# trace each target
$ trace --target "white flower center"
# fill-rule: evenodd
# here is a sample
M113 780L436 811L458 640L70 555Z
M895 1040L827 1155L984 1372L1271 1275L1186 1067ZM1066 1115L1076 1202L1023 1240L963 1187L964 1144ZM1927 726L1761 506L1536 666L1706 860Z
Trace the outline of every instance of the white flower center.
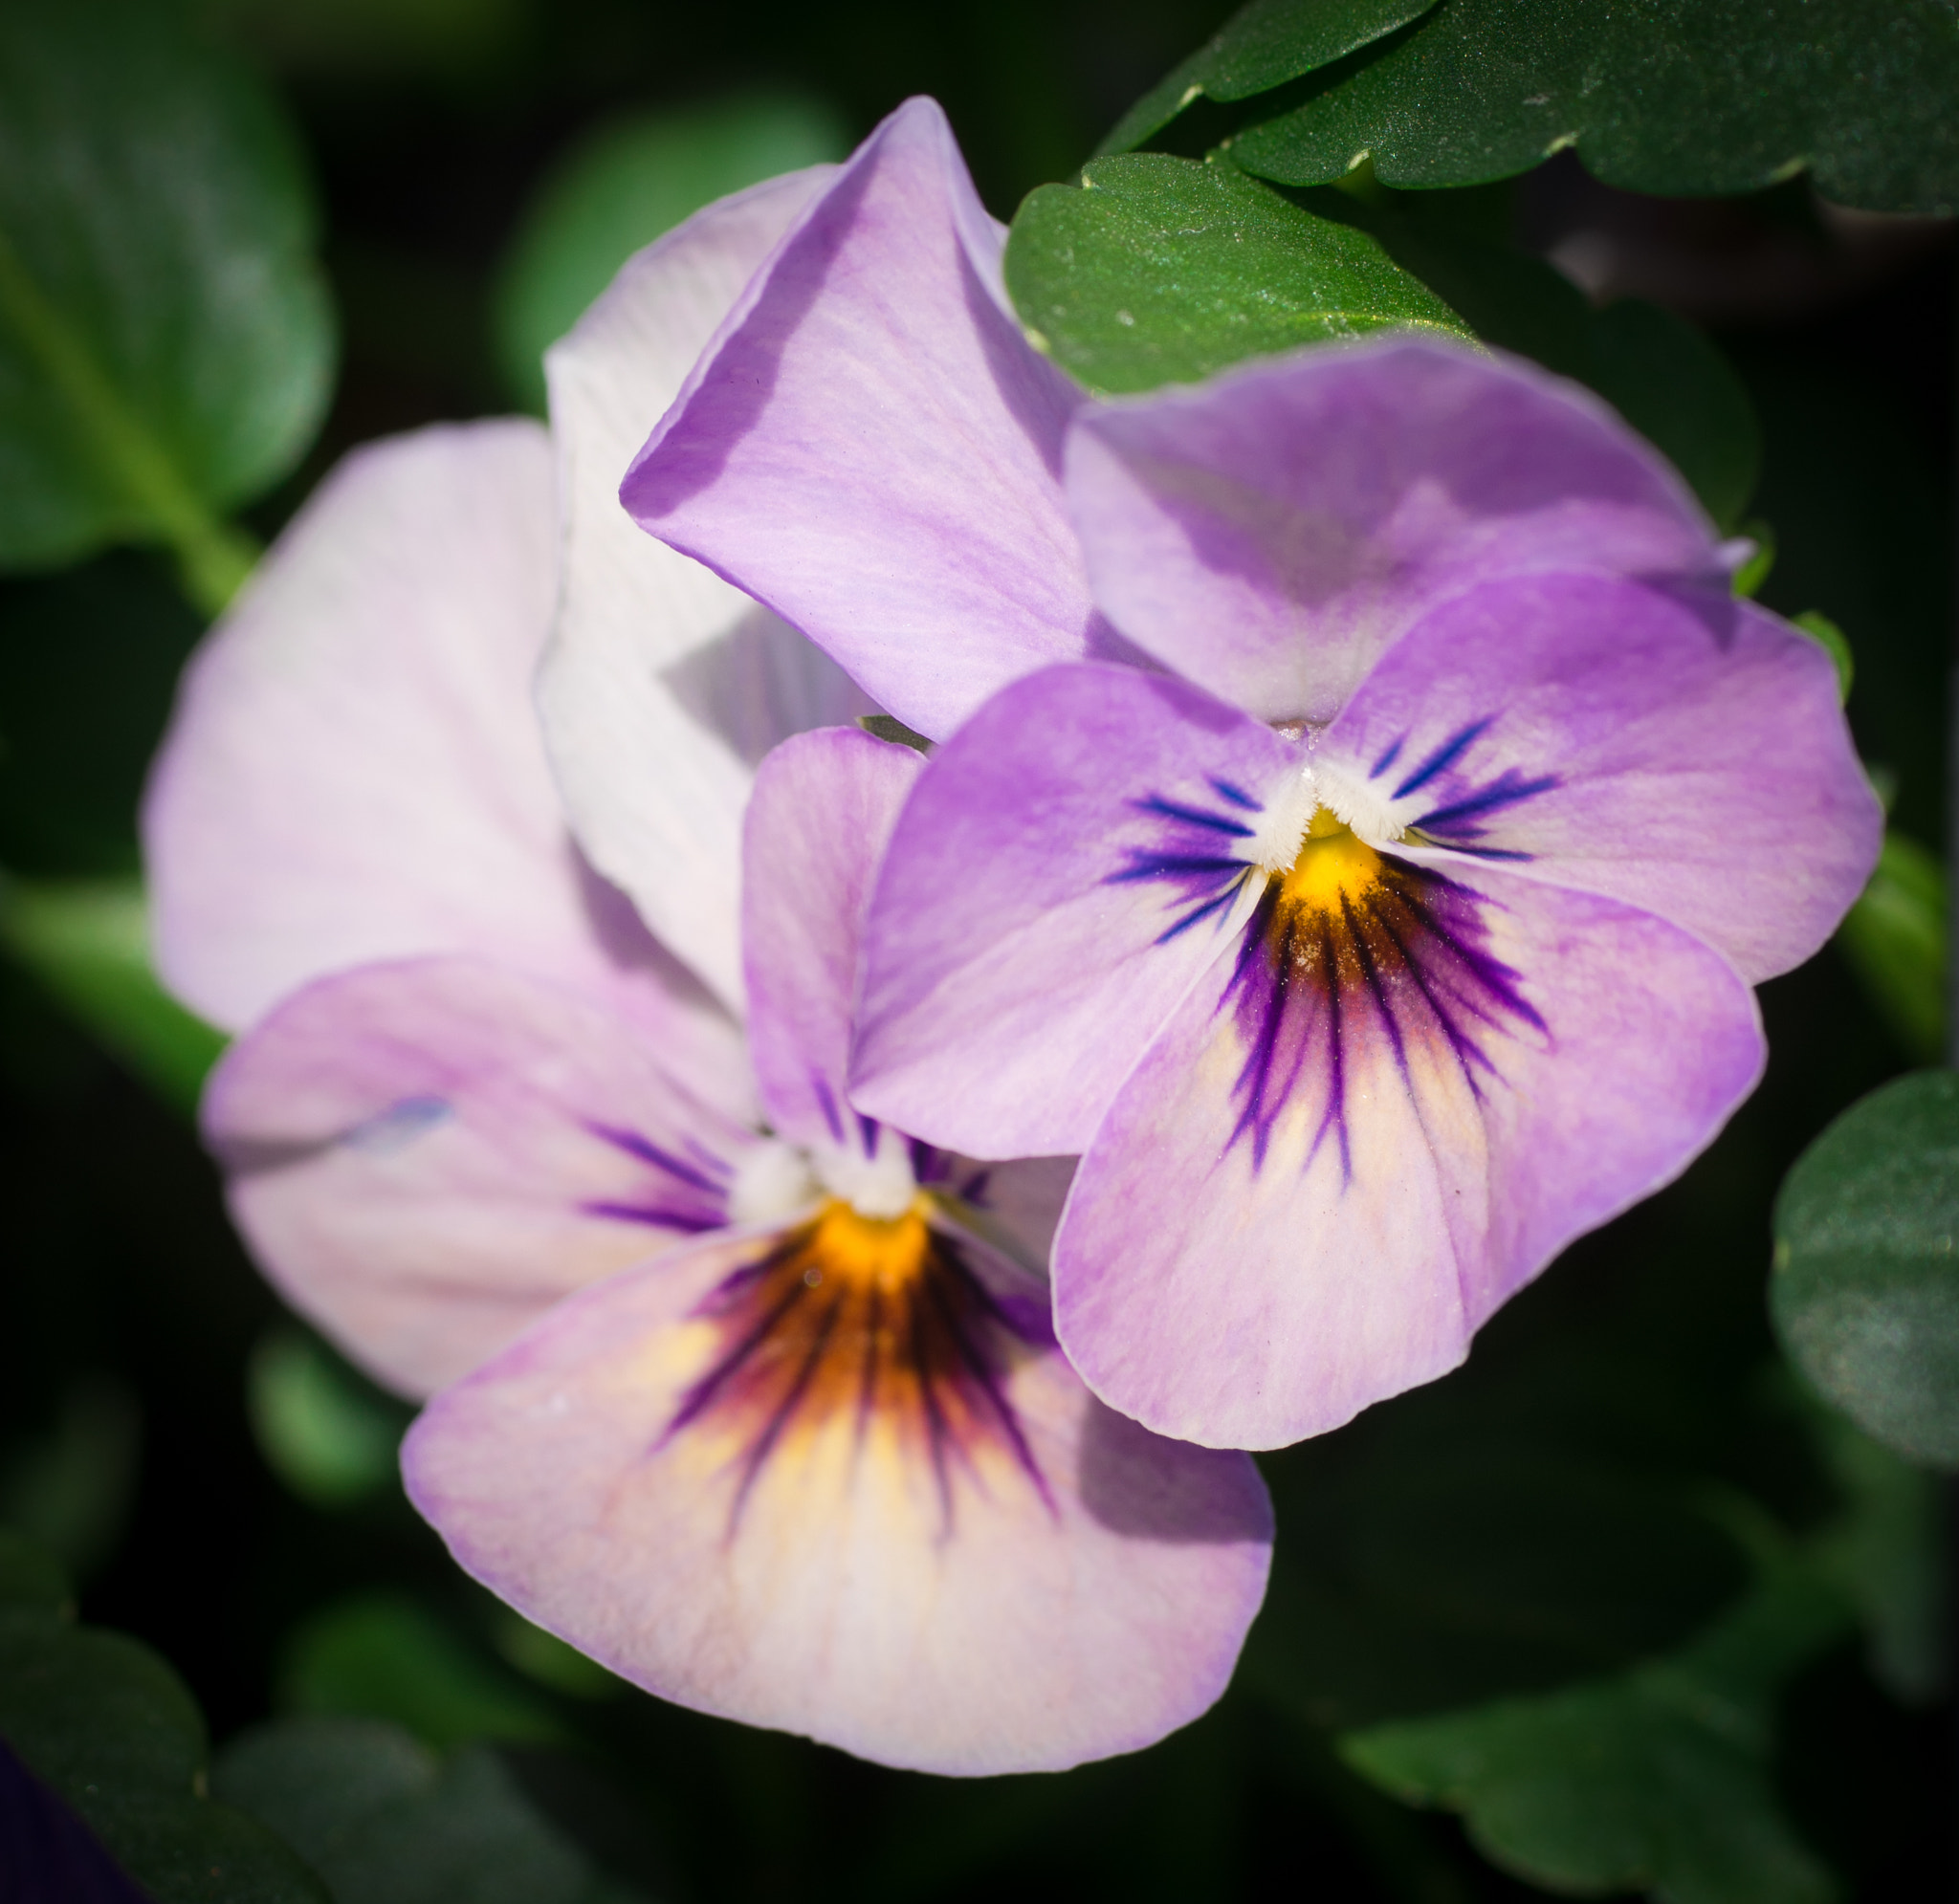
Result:
M1247 856L1264 871L1283 874L1295 864L1314 813L1323 807L1365 843L1378 847L1401 839L1406 829L1390 803L1368 785L1329 763L1309 757L1266 806L1244 847Z
M869 1156L861 1146L821 1146L806 1149L774 1138L763 1139L751 1149L738 1168L729 1197L729 1218L740 1226L780 1222L800 1214L825 1195L842 1200L866 1218L888 1221L905 1214L913 1203L918 1189L905 1140L879 1127Z
M820 1149L812 1155L812 1165L825 1191L849 1204L861 1216L885 1220L895 1219L911 1208L918 1191L906 1142L894 1132L879 1127L871 1154L867 1156L860 1146Z

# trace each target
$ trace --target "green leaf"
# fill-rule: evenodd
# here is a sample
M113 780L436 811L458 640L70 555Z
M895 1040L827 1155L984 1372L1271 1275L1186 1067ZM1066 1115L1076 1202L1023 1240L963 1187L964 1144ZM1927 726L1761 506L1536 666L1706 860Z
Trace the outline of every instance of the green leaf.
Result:
M268 1464L295 1493L315 1505L332 1508L368 1499L395 1480L399 1444L409 1420L409 1410L367 1382L315 1337L294 1326L271 1330L254 1346L247 1369L248 1410L256 1442Z
M312 441L330 393L334 336L323 282L312 256L312 214L297 145L275 103L246 74L190 36L176 8L139 0L15 0L0 12L0 567L69 562L113 540L163 541L176 552L187 592L208 611L222 605L252 564L252 543L219 518L287 472Z
M1822 1904L1837 1894L1834 1880L1781 1816L1772 1779L1772 1700L1782 1681L1839 1634L1845 1618L1838 1598L1796 1565L1772 1569L1763 1586L1706 1637L1679 1653L1613 1678L1458 1713L1372 1728L1343 1740L1344 1754L1358 1770L1408 1802L1441 1806L1464 1814L1472 1839L1494 1863L1550 1889L1585 1894L1639 1891L1670 1904Z
M62 1795L128 1873L161 1904L222 1899L224 1904L330 1904L325 1893L290 1849L251 1819L198 1795L203 1773L205 1736L202 1715L175 1674L151 1651L124 1635L72 1626L44 1608L45 1591L0 1605L0 1730L29 1769Z
M791 92L746 94L695 107L638 114L602 126L578 142L551 169L525 210L502 265L493 313L498 359L512 397L539 414L545 407L542 353L572 327L627 258L711 201L773 176L846 156L850 141L842 118L821 99Z
M1777 554L1777 542L1773 527L1764 519L1756 518L1741 523L1739 533L1753 543L1753 550L1734 572L1732 589L1735 596L1744 599L1755 598L1773 571Z
M1933 1070L1901 1078L1851 1106L1805 1151L1785 1180L1776 1203L1774 1266L1770 1294L1771 1317L1785 1351L1818 1391L1879 1441L1916 1461L1959 1469L1959 1074Z
M1815 1442L1846 1504L1837 1520L1812 1540L1811 1554L1816 1568L1857 1610L1866 1631L1868 1660L1874 1678L1903 1704L1927 1704L1948 1690L1949 1666L1947 1626L1948 1577L1944 1503L1939 1481L1862 1433L1838 1412L1809 1400L1804 1412Z
M1572 144L1595 177L1620 188L1663 195L1735 194L1758 190L1807 167L1824 197L1872 210L1948 215L1959 208L1959 20L1941 0L1896 0L1874 14L1866 0L1654 0L1638 8L1573 5L1570 0L1448 0L1405 31L1249 107L1230 146L1240 165L1287 185L1338 180L1366 156L1386 184L1431 188L1511 177Z
M1793 624L1816 642L1830 656L1838 673L1840 705L1847 703L1855 676L1854 655L1847 637L1836 623L1818 611L1810 610L1801 612L1793 617Z
M1198 379L1246 357L1405 324L1460 337L1464 328L1442 301L1390 259L1372 236L1353 227L1313 215L1227 164L1143 154L1096 161L1084 171L1082 187L1043 186L1022 203L1004 258L1007 284L1022 317L1044 349L1092 391L1120 394Z
M1905 1051L1920 1063L1937 1062L1946 1050L1948 1013L1948 890L1944 868L1936 857L1903 833L1888 831L1871 880L1839 927L1837 941Z
M397 1727L369 1720L314 1718L257 1728L228 1746L213 1768L212 1787L223 1799L273 1826L307 1858L346 1904L625 1904L632 1894L603 1876L583 1850L542 1815L501 1758L487 1747L466 1748L445 1764Z
M1251 0L1206 43L1128 111L1100 146L1097 156L1127 151L1144 142L1201 95L1222 102L1256 95L1342 57L1421 16L1437 0Z
M137 881L29 882L14 880L0 882L0 945L30 969L99 1042L169 1103L187 1113L193 1111L206 1076L224 1047L225 1036L186 1011L164 992L149 965L143 892Z
M379 1718L396 1722L439 1750L485 1738L549 1742L561 1738L563 1729L545 1702L496 1662L477 1651L421 1606L396 1593L379 1592L353 1596L328 1608L306 1623L292 1639L280 1673L280 1703L295 1713Z

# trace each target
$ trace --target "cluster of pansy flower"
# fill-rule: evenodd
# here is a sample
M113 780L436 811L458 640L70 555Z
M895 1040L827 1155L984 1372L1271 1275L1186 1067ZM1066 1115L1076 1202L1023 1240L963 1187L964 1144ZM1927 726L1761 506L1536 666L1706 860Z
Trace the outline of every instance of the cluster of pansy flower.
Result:
M145 811L159 966L181 997L241 1036L210 1083L204 1117L242 1230L288 1299L382 1380L429 1401L403 1453L409 1493L467 1569L539 1623L656 1694L899 1764L961 1773L1057 1767L1150 1742L1216 1698L1263 1594L1272 1529L1249 1449L1292 1441L1457 1364L1479 1324L1573 1237L1677 1174L1756 1083L1764 1055L1751 984L1810 955L1862 885L1881 826L1820 648L1730 593L1721 547L1675 475L1596 403L1515 362L1406 339L1301 353L1143 399L1091 404L1023 335L1001 288L1002 244L935 105L913 101L850 159L722 201L638 257L549 361L553 422L433 430L360 452L321 487L192 667ZM877 708L937 744L929 758L847 724Z

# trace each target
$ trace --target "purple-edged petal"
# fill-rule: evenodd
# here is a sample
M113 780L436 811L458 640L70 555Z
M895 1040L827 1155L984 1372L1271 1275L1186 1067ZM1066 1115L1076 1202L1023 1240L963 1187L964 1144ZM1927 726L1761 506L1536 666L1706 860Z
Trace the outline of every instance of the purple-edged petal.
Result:
M774 1130L793 1143L840 1145L856 1142L847 1084L862 934L873 877L901 808L926 764L915 751L851 729L831 729L794 737L773 753L759 771L745 824L742 876L750 1047L764 1106Z
M529 684L550 617L554 570L550 451L542 429L525 421L429 429L354 452L320 485L189 667L144 802L143 828L158 967L172 991L211 1021L235 1030L307 979L372 960L453 952L492 955L623 1003L636 997L654 1022L706 1009L617 892L590 871L567 833L536 727Z
M564 1302L499 1359L436 1399L408 1435L403 1462L411 1497L465 1568L534 1620L648 1690L695 1709L810 1736L884 1763L955 1775L1054 1769L1147 1744L1203 1711L1223 1688L1264 1588L1270 1532L1268 1502L1247 1458L1165 1443L1095 1403L1052 1347L1018 1333L1004 1264L963 1243L964 1309L947 1308L974 1360L935 1363L925 1384L910 1383L901 1357L912 1329L877 1329L857 1293L820 1274L821 1249L794 1234L704 1241ZM1035 1324L1046 1304L1029 1281L1021 1306Z
M1216 1446L1273 1447L1334 1428L1369 1404L1442 1374L1461 1361L1478 1325L1569 1241L1670 1180L1714 1135L1758 1077L1764 1051L1752 994L1726 960L1669 923L1602 897L1537 885L1490 868L1451 866L1447 876L1386 861L1386 881L1330 915L1264 907L1241 957L1222 961L1134 1071L1083 1162L1055 1246L1056 1324L1068 1354L1096 1393L1157 1431Z
M1861 890L1877 856L1883 821L1839 709L1836 669L1820 646L1750 604L1591 578L1558 576L1486 585L1437 609L1384 657L1325 736L1322 752L1423 840L1457 854L1501 861L1532 877L1608 894L1672 919L1721 951L1755 982L1809 958Z
M721 573L817 640L882 705L919 732L942 737L999 686L1037 666L1088 653L1096 620L1058 483L1062 431L1081 394L1024 341L1000 284L1003 232L980 204L940 108L920 98L892 113L821 194L742 298L627 478L621 497L646 530Z
M632 259L546 361L559 477L562 576L558 616L537 688L547 745L572 823L592 863L631 894L643 917L729 1004L741 1003L738 908L740 818L757 762L789 733L852 718L870 704L827 657L776 617L705 568L640 532L619 503L618 482L757 268L834 168L824 166L776 179L709 207Z
M294 996L230 1050L209 1083L202 1117L207 1140L229 1172L231 1210L262 1267L291 1302L383 1382L423 1395L479 1365L565 1294L728 1221L730 1190L756 1140L724 1111L675 1081L700 1068L697 1054L651 1047L633 1025L568 992L494 965L458 959L371 967L322 980Z
M1053 1155L1083 1149L1124 1077L1248 908L1244 851L1265 788L1296 767L1296 751L1278 734L1177 680L1092 663L1046 670L1001 692L935 755L899 821L871 901L851 1092L858 1107L928 1140L979 1156Z
M1267 720L1330 720L1380 655L1430 604L1483 579L1552 570L1690 576L1724 582L1709 526L1674 471L1595 398L1525 364L1428 341L1399 341L1317 349L1227 372L1207 383L1082 411L1067 439L1067 489L1096 602L1127 639L1186 677Z

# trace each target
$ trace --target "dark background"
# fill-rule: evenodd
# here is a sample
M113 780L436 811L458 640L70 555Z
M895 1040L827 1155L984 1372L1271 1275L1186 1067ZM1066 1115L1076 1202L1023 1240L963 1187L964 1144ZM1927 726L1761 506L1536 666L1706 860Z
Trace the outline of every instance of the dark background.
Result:
M960 1785L879 1771L802 1742L708 1721L635 1696L584 1698L528 1680L498 1654L498 1610L456 1574L396 1491L332 1511L304 1504L273 1477L247 1422L245 1364L279 1311L227 1229L214 1175L185 1122L116 1068L13 968L0 970L0 1208L9 1267L0 1290L0 1511L25 1488L66 1488L85 1618L140 1633L186 1674L220 1739L295 1700L291 1636L317 1610L377 1590L403 1595L442 1622L489 1706L506 1694L571 1746L516 1754L525 1778L616 1869L670 1894L725 1899L1027 1895L1485 1899L1538 1894L1489 1871L1448 1820L1404 1811L1344 1770L1302 1696L1284 1625L1304 1603L1279 1587L1225 1704L1152 1753L1059 1777ZM341 449L381 432L503 408L486 314L495 270L532 186L568 140L608 113L784 80L830 101L859 133L909 93L941 98L996 214L1042 181L1068 177L1117 115L1228 11L1190 0L1009 0L687 10L610 0L419 0L393 10L222 7L217 25L274 75L302 125L319 184L345 353L339 393L319 448L251 520L268 536ZM1897 821L1929 846L1942 846L1942 713L1950 616L1953 316L1950 252L1935 233L1795 285L1770 263L1780 207L1627 206L1565 164L1514 188L1518 233L1544 246L1575 229L1639 230L1626 285L1706 317L1757 402L1767 448L1757 511L1775 525L1781 552L1764 599L1786 612L1821 608L1849 632L1859 664L1852 715L1866 757L1897 775ZM1525 1396L1545 1397L1530 1433L1555 1441L1620 1438L1750 1488L1798 1525L1823 1511L1824 1484L1783 1415L1762 1305L1771 1197L1794 1155L1843 1105L1907 1063L1832 951L1764 993L1774 1061L1764 1089L1683 1183L1574 1250L1485 1333L1465 1372L1266 1464L1281 1504L1281 1582L1306 1578L1345 1537L1329 1502ZM0 582L0 863L27 875L115 872L134 866L132 809L180 661L200 631L160 558L121 552L59 577ZM1907 1713L1878 1691L1848 1646L1806 1672L1785 1702L1777 1774L1791 1816L1869 1900L1941 1894L1948 1713Z

